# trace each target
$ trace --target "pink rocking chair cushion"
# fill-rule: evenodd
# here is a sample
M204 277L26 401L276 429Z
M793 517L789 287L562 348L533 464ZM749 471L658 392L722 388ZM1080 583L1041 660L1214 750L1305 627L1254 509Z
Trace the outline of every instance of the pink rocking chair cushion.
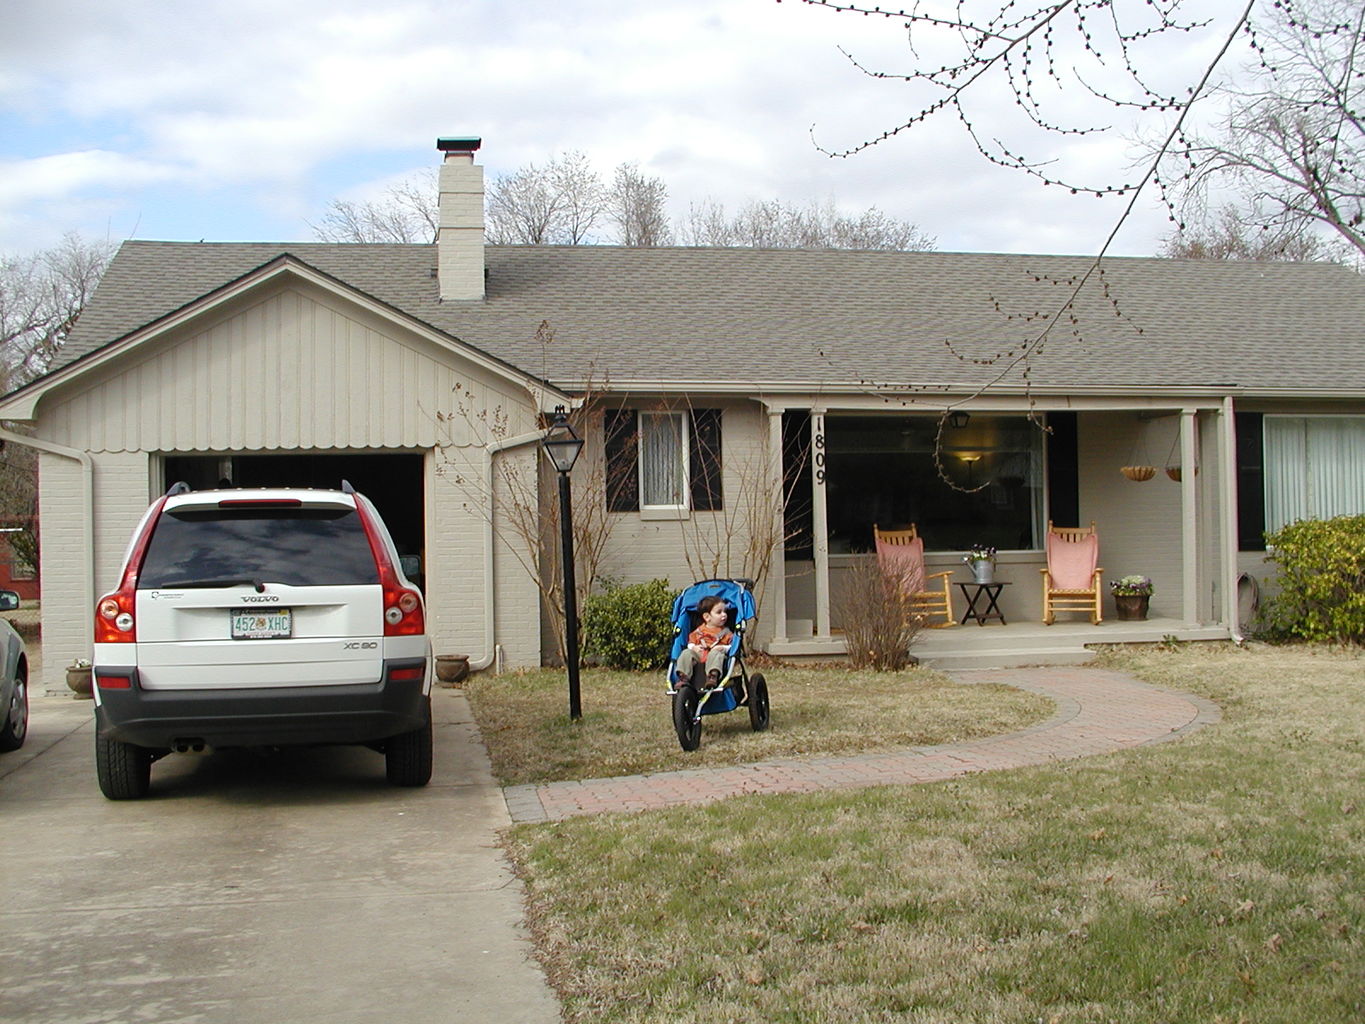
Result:
M916 537L908 543L892 545L884 542L879 536L876 541L876 548L879 565L885 573L898 579L906 592L915 593L923 591L925 582L924 551L923 538Z
M1093 578L1098 559L1098 536L1092 535L1071 542L1049 533L1046 540L1046 552L1049 572L1053 589L1066 590L1090 590L1094 587Z

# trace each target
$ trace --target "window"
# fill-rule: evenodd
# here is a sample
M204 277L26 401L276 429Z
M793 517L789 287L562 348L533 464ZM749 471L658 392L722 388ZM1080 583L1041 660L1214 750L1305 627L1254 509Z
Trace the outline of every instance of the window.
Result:
M1271 532L1300 519L1324 519L1339 515L1365 513L1365 416L1289 416L1266 415L1263 421L1264 455L1265 529Z
M642 510L664 508L686 508L685 482L688 475L687 421L682 413L641 412L639 419L640 506Z
M865 551L873 547L872 524L890 528L916 522L928 550L958 551L980 542L1003 550L1038 549L1045 519L1043 432L1025 416L996 416L973 413L964 427L945 426L939 460L944 474L965 490L954 489L941 478L934 456L939 423L936 416L827 416L825 422L827 516L831 551Z
M605 412L604 433L607 467L606 501L609 512L698 510L708 511L721 509L721 412L715 409L695 409L688 412L617 410Z
M161 513L136 583L139 590L208 585L208 581L241 581L255 578L295 586L378 584L378 573L369 541L357 513L347 509L274 509L264 510L187 509Z

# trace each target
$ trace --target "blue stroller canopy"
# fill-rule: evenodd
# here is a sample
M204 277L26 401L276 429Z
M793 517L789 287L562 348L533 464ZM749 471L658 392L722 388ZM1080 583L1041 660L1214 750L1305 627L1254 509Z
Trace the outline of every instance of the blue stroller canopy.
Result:
M698 604L704 596L717 595L728 604L734 613L730 625L738 632L750 620L756 616L756 607L749 581L739 580L713 579L695 583L682 591L674 601L671 613L671 622L685 633L690 632L694 625L692 617L697 611Z

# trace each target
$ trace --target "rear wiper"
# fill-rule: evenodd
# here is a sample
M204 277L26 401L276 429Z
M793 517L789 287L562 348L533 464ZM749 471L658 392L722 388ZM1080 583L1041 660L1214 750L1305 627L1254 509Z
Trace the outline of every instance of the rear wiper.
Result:
M164 581L157 589L166 589L181 588L186 589L219 588L243 585L251 585L259 593L264 591L265 583L258 578L234 578L211 580L195 579Z

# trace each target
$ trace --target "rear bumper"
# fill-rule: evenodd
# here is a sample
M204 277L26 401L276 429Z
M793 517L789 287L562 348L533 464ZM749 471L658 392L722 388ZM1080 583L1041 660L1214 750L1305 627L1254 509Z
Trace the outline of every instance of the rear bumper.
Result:
M99 666L95 671L97 681L101 673L128 677L132 685L123 689L100 687L95 723L101 736L149 748L170 748L183 742L197 742L211 747L266 746L372 743L425 726L428 716L424 679L426 660L386 661L384 675L378 683L273 688L151 691L140 688L136 670ZM415 679L393 679L394 670L422 668Z

